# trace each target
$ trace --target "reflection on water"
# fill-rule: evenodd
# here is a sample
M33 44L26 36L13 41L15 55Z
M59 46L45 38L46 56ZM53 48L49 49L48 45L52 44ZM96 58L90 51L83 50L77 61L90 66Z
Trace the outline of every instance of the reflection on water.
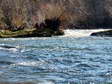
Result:
M112 38L110 37L78 37L78 38L70 36L63 36L65 37L61 37L41 38L28 38L22 39L24 38L11 39L13 38L5 39L0 39L0 79L1 83L0 84L98 84L111 83L112 81Z

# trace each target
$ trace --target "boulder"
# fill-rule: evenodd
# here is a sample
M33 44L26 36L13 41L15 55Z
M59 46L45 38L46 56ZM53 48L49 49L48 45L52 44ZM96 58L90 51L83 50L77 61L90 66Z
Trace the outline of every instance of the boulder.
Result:
M108 37L112 37L112 30L109 30L107 31L95 32L90 35L93 36L99 36L103 37L107 36Z

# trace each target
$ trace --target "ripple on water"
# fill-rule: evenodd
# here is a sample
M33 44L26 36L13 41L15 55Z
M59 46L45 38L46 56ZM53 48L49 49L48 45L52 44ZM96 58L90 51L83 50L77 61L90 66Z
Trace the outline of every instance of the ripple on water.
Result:
M84 37L77 38L73 37L52 37L50 38L28 38L22 39L24 38L12 39L5 39L0 40L1 47L0 48L0 75L0 80L4 80L17 82L17 84L21 84L21 83L18 83L22 81L25 83L22 83L22 84L26 83L30 84L29 82L24 82L25 81L29 81L31 80L31 84L34 83L35 84L36 80L40 80L42 81L37 81L36 84L101 84L106 82L111 82L112 78L112 72L111 74L112 68L112 64L111 60L112 52L111 54L112 46L112 38ZM13 53L13 49L15 49L14 51Z
M0 82L0 84L55 84L53 82L49 81L40 81L32 82L28 81L30 82Z

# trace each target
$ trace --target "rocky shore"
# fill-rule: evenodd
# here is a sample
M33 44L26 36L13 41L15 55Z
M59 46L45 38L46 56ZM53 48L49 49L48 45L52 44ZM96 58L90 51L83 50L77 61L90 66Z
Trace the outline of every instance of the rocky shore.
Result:
M63 30L60 30L54 31L50 29L45 29L41 31L34 29L25 29L23 30L14 31L6 30L1 30L0 33L0 38L9 38L13 37L17 38L22 37L47 37L56 36L63 35L64 34Z
M91 36L99 36L103 37L107 36L108 37L112 37L112 30L108 30L108 31L96 32L92 33Z
M30 28L23 24L17 24L18 23L18 19L16 24L17 25L13 25L11 22L9 28L7 26L5 29L5 26L1 26L2 24L0 26L1 30L0 31L0 38L7 38L16 37L14 38L23 37L48 37L55 36L64 35L64 32L62 27L61 26L61 22L60 18L52 18L50 19L46 19L40 23L36 22L38 23L34 23L36 24L31 27L33 28Z

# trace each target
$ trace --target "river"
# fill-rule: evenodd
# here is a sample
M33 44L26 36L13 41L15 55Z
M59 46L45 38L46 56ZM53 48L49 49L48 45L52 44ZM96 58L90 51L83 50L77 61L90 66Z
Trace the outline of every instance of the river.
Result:
M65 35L63 36L36 38L1 38L0 41L0 81L3 82L14 82L18 83L21 82L29 82L37 84L103 84L112 83L112 38L110 37L96 37L88 36L93 32L98 31L102 31L103 29L101 30L65 30Z

